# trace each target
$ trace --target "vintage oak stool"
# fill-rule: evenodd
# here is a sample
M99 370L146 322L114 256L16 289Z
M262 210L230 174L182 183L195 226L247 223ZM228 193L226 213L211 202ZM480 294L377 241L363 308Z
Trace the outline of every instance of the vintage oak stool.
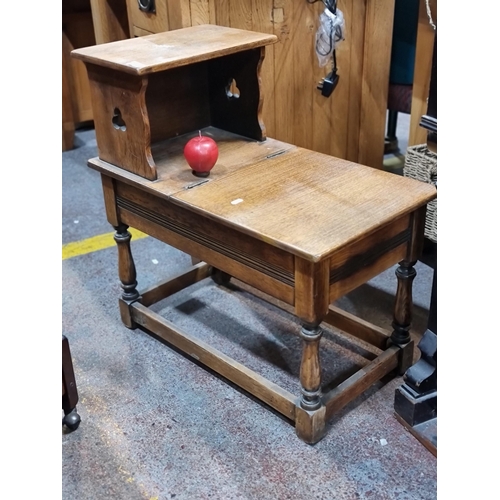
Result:
M401 375L412 363L413 347L410 331L414 267L422 248L426 204L437 195L433 186L267 138L261 116L260 70L266 45L276 42L276 36L210 25L204 25L74 50L71 55L85 62L90 80L99 158L89 159L89 166L101 173L107 217L116 230L119 276L124 290L119 305L123 322L130 328L141 326L241 387L294 422L298 436L307 443L315 443L323 437L328 418L388 373L398 370ZM300 396L296 396L182 330L150 309L151 305L211 275L219 283L236 278L289 305L303 324L300 335L304 343L300 371ZM386 331L331 306L332 302L398 262L398 284L392 333ZM319 353L322 321L379 349L379 356L327 393L323 393ZM202 261L185 271L147 290L137 291L136 271L130 248L130 225ZM219 160L206 179L195 178L182 153L185 143L200 133L216 140L219 150ZM233 92L235 82L240 95Z

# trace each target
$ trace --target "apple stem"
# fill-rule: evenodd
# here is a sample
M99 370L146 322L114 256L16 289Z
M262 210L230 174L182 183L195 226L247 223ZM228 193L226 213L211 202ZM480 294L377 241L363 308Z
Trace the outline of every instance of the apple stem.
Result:
M201 130L199 130L199 136L201 139Z

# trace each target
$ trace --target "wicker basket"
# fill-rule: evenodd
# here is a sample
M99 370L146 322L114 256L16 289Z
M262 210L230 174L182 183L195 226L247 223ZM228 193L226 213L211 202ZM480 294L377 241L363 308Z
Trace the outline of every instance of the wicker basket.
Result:
M412 146L408 147L403 171L403 175L407 177L431 184L437 187L437 155L428 149L425 143L420 145ZM432 241L437 243L437 198L428 203L427 208L427 212L425 226L425 236Z

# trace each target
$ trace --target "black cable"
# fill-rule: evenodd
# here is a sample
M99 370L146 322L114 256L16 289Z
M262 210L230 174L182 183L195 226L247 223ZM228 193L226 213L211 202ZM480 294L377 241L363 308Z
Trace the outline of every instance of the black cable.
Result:
M307 1L310 5L319 1L323 1L322 2L328 10L334 14L336 14L337 6L337 0L307 0Z
M316 41L316 50L319 55L323 56L327 56L332 50L336 43L342 40L342 31L340 26L336 26L334 31L333 26L333 21L329 18L330 24L330 28L329 32L328 43L326 51L322 51L318 44L319 40ZM310 3L315 3L320 0L312 0L314 1L306 0ZM336 11L336 4L335 9Z

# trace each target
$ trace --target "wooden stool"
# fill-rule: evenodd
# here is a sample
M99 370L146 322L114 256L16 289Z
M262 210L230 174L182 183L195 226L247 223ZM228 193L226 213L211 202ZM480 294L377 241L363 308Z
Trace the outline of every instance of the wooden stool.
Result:
M129 329L139 326L158 335L188 355L225 377L293 421L299 438L314 444L324 436L326 420L378 380L395 370L402 374L412 363L413 347L410 332L414 267L422 248L426 203L437 195L433 186L267 138L260 116L261 104L260 72L265 46L276 41L276 36L209 25L205 25L76 50L72 55L86 62L91 84L99 157L89 160L89 166L101 173L107 217L116 230L119 275L123 290L119 305L123 322ZM303 324L299 333L303 343L298 397L179 328L150 309L153 304L209 276L224 284L232 276L289 305ZM319 353L323 321L378 348L377 358L329 392L323 394ZM335 300L397 263L398 285L392 332L385 331L329 305ZM137 290L136 271L130 248L129 225L203 261L147 290ZM185 143L200 132L215 139L219 148L219 160L207 179L194 177L182 154ZM241 92L237 98L228 90L234 81Z

